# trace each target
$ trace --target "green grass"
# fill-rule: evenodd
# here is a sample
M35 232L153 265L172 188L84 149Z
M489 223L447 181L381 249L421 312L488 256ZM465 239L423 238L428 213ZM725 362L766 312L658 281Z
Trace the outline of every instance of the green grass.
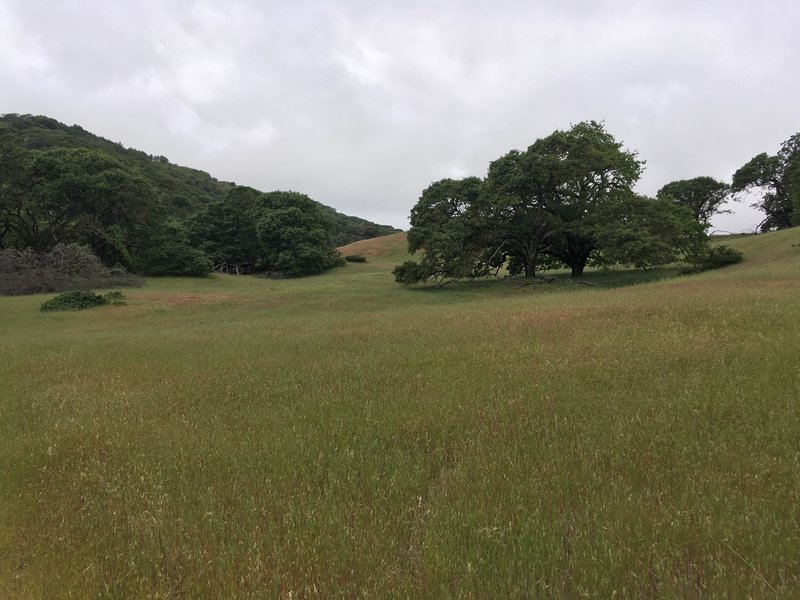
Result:
M279 281L231 276L151 280L142 288L124 290L129 304L76 313L41 313L42 295L0 299L0 598L497 597L796 597L800 584L800 304L797 300L800 271L800 229L727 241L745 253L745 262L719 271L635 285L637 274L594 274L596 287L485 282L458 284L434 291L405 290L392 282L390 268L404 258L402 235L364 244L353 251L369 258L318 277Z

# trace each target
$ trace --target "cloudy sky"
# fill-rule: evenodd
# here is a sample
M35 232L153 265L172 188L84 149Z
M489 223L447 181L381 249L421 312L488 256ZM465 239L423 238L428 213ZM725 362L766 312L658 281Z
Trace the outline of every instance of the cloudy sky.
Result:
M760 151L775 153L782 141L800 129L800 6L793 0L606 0L383 1L379 0L224 0L0 0L0 113L44 114L180 164L202 169L216 177L265 190L299 190L343 212L406 228L409 211L427 184L444 177L483 176L490 161L515 148L523 149L538 138L585 119L605 120L607 129L648 163L638 191L652 195L668 181L706 175L729 181L734 170ZM735 232L754 227L762 218L743 203L732 206L736 215L717 217L715 227Z

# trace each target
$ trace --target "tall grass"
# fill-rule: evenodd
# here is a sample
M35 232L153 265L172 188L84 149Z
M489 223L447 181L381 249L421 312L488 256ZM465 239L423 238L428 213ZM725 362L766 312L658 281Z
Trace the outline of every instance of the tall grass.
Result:
M204 280L150 279L145 287L127 291L128 305L70 314L38 312L43 297L0 298L0 595L11 598L48 597L597 597L795 597L800 585L800 367L799 304L800 230L730 241L747 255L744 263L714 273L618 288L612 274L593 288L560 283L549 286L519 286L501 282L457 285L433 292L405 290L393 283L389 270L403 255L402 235L358 247L370 261L304 280L275 281L217 275Z

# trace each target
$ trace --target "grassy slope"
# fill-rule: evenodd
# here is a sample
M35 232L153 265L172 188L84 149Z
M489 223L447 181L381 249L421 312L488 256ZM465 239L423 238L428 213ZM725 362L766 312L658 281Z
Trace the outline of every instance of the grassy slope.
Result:
M800 583L800 523L799 304L800 229L730 241L748 256L745 263L709 274L617 289L496 284L457 285L434 291L407 291L393 284L388 270L404 257L402 234L347 247L371 259L315 278L284 282L216 275L205 280L157 279L128 293L130 304L71 314L37 312L43 297L0 298L0 597L156 597L342 596L405 597L480 596L628 597L765 596L794 597Z

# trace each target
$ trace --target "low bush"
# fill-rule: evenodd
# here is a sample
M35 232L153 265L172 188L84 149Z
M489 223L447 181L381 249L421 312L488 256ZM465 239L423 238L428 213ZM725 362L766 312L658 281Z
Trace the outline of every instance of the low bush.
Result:
M681 271L682 274L692 274L724 267L730 265L740 263L744 258L743 254L739 251L724 245L718 245L709 247L691 259L691 266Z
M429 266L413 261L407 261L395 267L392 272L396 282L406 286L423 283L434 278L435 274Z
M367 261L366 257L362 255L348 255L344 257L344 260L348 262L359 263L366 263Z
M105 293L102 297L106 300L108 304L115 305L125 305L125 297L120 290L112 290Z
M44 302L41 306L41 310L45 312L56 311L68 311L81 310L110 304L117 305L125 304L123 294L116 289L105 294L100 295L90 291L74 291L62 293Z

